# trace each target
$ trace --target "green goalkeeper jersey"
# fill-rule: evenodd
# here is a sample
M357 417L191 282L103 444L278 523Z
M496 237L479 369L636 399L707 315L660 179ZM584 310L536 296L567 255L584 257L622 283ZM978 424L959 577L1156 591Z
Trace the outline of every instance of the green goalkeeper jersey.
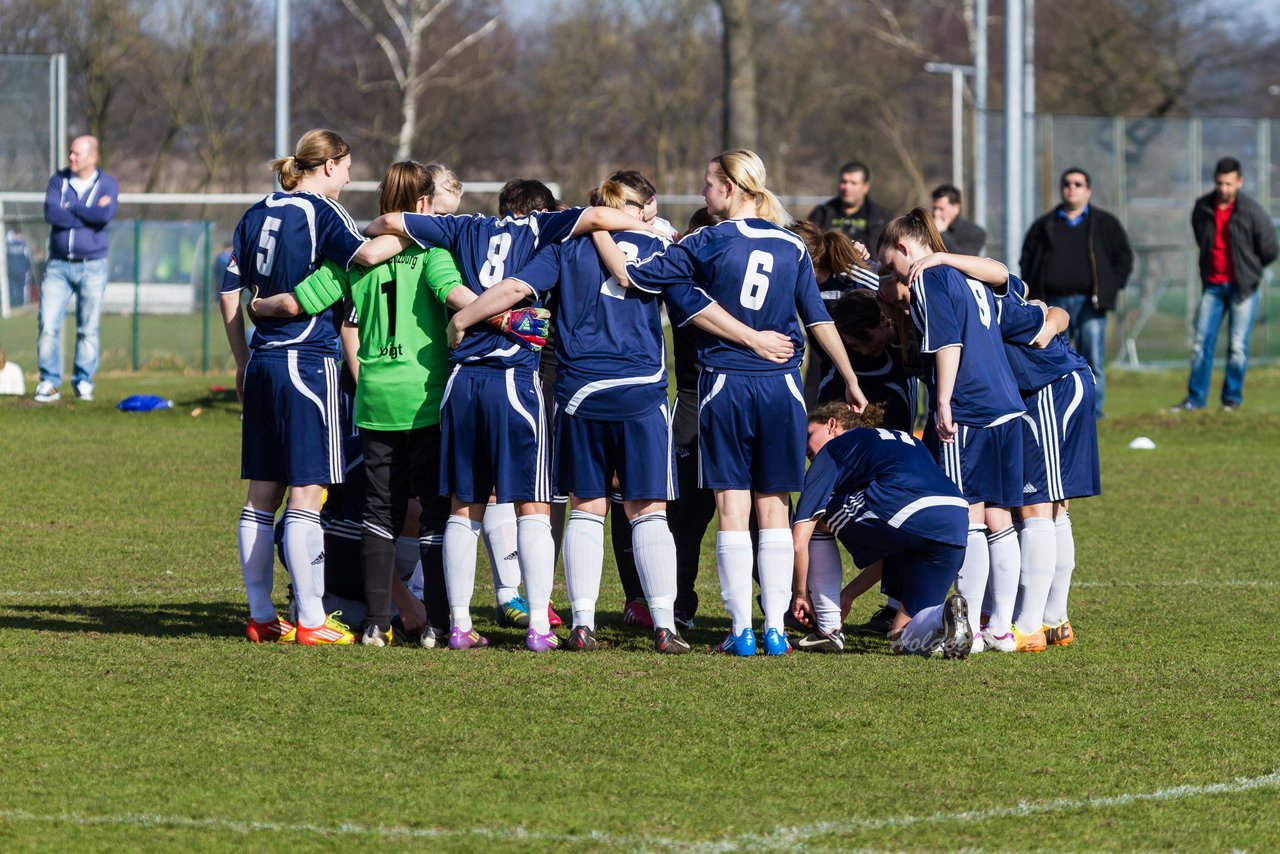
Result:
M445 329L448 322L444 303L451 290L462 282L458 269L447 250L410 248L370 270L348 272L328 261L295 288L295 295L305 312L316 315L344 298L351 298L359 329L359 371L355 402L355 421L358 427L383 431L398 431L438 424L443 393L450 368Z

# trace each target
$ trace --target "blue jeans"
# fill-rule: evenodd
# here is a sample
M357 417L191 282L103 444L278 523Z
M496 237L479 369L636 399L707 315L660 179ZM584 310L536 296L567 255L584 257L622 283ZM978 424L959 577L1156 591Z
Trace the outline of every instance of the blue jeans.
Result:
M1191 356L1187 403L1201 408L1206 405L1211 381L1215 349L1223 315L1227 315L1228 345L1228 358L1221 399L1223 405L1239 405L1243 398L1243 386L1247 368L1250 339L1256 317L1260 294L1260 289L1242 298L1234 283L1205 285L1196 313L1194 342Z
M50 382L55 388L61 386L63 370L61 347L61 331L69 301L74 293L76 299L76 337L73 382L92 381L99 364L99 326L101 306L108 279L108 261L104 259L79 262L51 259L47 264L39 306L38 361L41 382Z
M1106 311L1094 308L1091 297L1086 295L1072 295L1046 298L1046 304L1064 309L1070 316L1070 324L1067 331L1073 347L1085 358L1095 379L1095 418L1102 418L1105 389L1104 369L1106 324Z

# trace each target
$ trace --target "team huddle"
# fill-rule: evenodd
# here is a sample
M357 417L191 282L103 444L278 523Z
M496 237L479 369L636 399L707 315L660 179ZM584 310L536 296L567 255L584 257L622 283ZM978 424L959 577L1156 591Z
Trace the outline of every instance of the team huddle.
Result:
M528 650L595 651L607 520L626 601L624 623L651 628L656 653L689 653L702 537L717 515L716 568L731 631L715 651L735 655L844 650L843 624L854 599L878 584L887 598L885 626L893 651L961 659L978 650L1035 651L1074 640L1066 609L1075 552L1066 502L1100 492L1091 372L1063 339L1067 313L1028 300L1025 285L997 261L947 254L930 215L920 208L890 222L873 249L789 216L767 187L763 162L750 150L728 150L707 163L700 209L681 238L657 213L654 186L637 172L617 172L594 190L587 207L565 208L535 179L508 181L498 199L499 216L457 215L462 186L447 168L408 161L392 165L380 185L380 216L362 232L336 199L349 178L351 150L336 133L315 129L273 167L282 188L250 208L237 227L220 301L243 404L242 477L250 483L238 530L253 642L487 648L471 619L479 541L489 549L498 624L525 629ZM281 618L271 597L276 550L291 577L290 612ZM550 599L560 557L572 616L566 637ZM810 410L800 369L807 341L817 345L808 370L820 374ZM918 381L927 389L923 442L914 435ZM675 402L668 394L666 322L674 339ZM849 552L859 573L845 585L837 541ZM242 294L247 289L254 333L247 340ZM765 619L759 639L752 613L757 601Z

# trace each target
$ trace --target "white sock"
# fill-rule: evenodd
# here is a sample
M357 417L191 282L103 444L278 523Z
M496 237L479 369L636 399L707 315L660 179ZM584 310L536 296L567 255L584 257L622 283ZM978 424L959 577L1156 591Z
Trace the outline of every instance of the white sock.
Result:
M240 515L238 534L239 552L251 619L260 622L269 622L277 617L272 598L274 561L274 515L271 511L258 510L245 506Z
M833 535L814 533L809 544L809 567L807 581L808 591L816 615L818 630L828 633L841 628L840 600L843 572L842 561Z
M752 589L751 569L753 557L750 533L746 531L720 531L717 535L716 553L722 600L733 624L732 633L737 636L745 629L752 627L751 593Z
M913 616L903 629L899 641L902 648L907 652L919 654L928 654L942 630L943 622L944 605L937 605L922 609Z
M760 583L762 608L765 619L765 629L784 631L783 619L790 603L794 563L794 551L790 528L762 529L759 533L758 567Z
M566 585L573 614L573 625L595 629L595 611L601 584L604 542L604 517L581 510L571 510L564 533L563 550Z
M1068 596L1075 563L1075 550L1071 520L1068 513L1064 513L1055 519L1056 546L1057 545L1054 575L1046 603L1043 619L1043 624L1056 626L1068 620L1067 610Z
M451 515L447 521L444 533L444 556L446 589L453 626L465 633L472 630L470 607L474 589L478 540L481 523L458 515Z
M1016 612L1015 625L1019 632L1025 635L1039 631L1043 625L1046 601L1054 578L1057 548L1056 530L1052 519L1032 517L1025 519L1021 535L1022 561L1019 608Z
M395 566L398 577L403 581L408 582L412 579L416 570L420 575L420 545L417 536L399 536L395 542Z
M311 628L319 627L325 623L327 616L323 605L324 585L324 535L319 513L312 511L297 509L287 509L284 514L284 551L293 586L301 625Z
M517 522L514 504L509 503L486 505L483 520L483 536L490 563L497 604L504 605L518 595L521 581L519 561L517 551Z
M955 583L956 591L967 600L968 608L968 616L972 633L976 636L980 630L980 616L986 591L990 564L990 555L985 534L985 526L970 522L967 538L966 549L962 566Z
M548 514L532 514L519 517L517 524L517 545L521 574L524 580L530 615L530 627L542 635L551 631L548 614L554 577L555 546Z
M642 515L631 521L634 560L655 628L675 630L674 603L677 591L677 554L673 536L668 525L666 512L655 512Z
M1001 636L1011 633L1015 602L1018 592L1021 564L1020 549L1016 531L1010 527L1002 531L988 535L990 558L990 580L993 597L989 605L989 628L994 635Z

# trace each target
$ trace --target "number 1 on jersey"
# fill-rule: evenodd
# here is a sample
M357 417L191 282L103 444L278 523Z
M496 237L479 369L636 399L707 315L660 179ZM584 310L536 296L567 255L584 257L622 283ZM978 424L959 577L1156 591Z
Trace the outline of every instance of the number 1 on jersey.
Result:
M388 341L394 338L396 333L396 287L394 281L383 282L380 289L387 298L387 337Z

